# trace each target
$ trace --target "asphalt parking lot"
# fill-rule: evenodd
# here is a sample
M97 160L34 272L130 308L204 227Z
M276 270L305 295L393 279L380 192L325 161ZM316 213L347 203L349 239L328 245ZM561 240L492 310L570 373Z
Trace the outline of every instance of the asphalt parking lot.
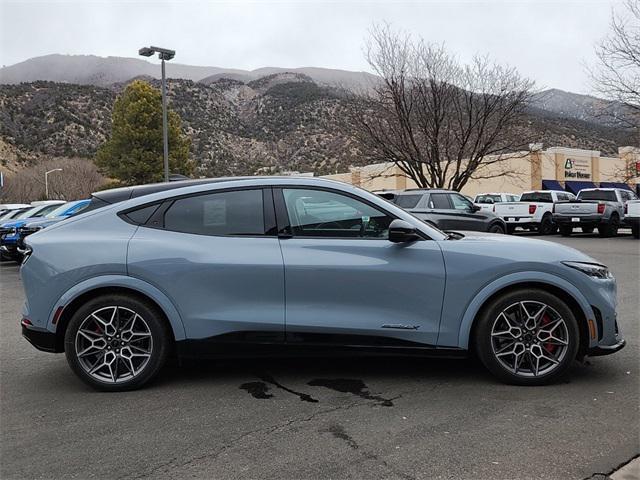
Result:
M473 360L359 359L292 359L272 361L229 361L166 367L160 379L142 391L114 394L94 392L74 377L63 356L38 352L21 338L18 324L23 295L16 264L0 263L0 380L1 478L350 478L581 479L608 473L640 453L640 319L640 243L627 235L603 240L594 235L580 235L567 239L556 236L546 239L576 247L609 266L618 280L619 322L629 345L616 355L591 359L584 364L575 364L566 382L546 387L516 387L499 384Z

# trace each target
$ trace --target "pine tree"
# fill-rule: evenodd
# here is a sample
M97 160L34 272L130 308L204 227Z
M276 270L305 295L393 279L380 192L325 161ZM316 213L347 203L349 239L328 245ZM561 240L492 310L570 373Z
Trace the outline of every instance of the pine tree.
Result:
M112 116L112 129L111 136L99 149L96 155L96 163L103 173L121 184L130 185L162 181L163 177L163 145L161 92L145 81L134 81L128 85L124 91L115 101ZM182 134L180 117L176 112L168 110L168 121L169 172L188 175L193 172L194 166L189 157L190 139Z

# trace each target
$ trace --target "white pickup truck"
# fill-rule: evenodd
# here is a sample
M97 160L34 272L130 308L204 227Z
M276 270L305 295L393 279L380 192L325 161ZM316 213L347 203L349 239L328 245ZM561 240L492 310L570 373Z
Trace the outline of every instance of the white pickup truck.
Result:
M640 240L640 200L628 200L625 205L625 212L624 221L632 230L633 237Z
M575 199L574 195L568 192L551 190L536 190L524 192L521 196L519 202L506 202L494 204L493 209L494 213L503 219L507 226L507 232L512 233L519 227L531 231L535 231L542 235L546 235L555 233L557 228L553 220L553 204L559 201L566 201Z
M473 202L477 205L483 210L493 211L493 205L497 203L510 202L516 202L519 200L519 196L511 193L506 193L501 192L497 193L483 193L477 194L473 200Z

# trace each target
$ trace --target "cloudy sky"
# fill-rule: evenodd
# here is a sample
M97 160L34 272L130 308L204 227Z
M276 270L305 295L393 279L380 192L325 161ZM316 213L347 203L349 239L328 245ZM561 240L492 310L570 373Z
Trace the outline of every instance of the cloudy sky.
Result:
M363 59L362 47L372 23L384 21L433 42L443 42L464 60L476 53L488 54L498 61L517 67L521 73L536 80L540 87L553 87L583 93L590 91L583 65L593 62L593 44L607 33L611 9L620 4L615 1L512 0L492 1L394 1L351 0L245 1L146 1L102 0L64 1L0 0L0 65L10 65L37 56L53 53L135 57L139 47L150 44L176 49L179 63L249 69L267 66L292 67L315 66L357 70L369 70Z

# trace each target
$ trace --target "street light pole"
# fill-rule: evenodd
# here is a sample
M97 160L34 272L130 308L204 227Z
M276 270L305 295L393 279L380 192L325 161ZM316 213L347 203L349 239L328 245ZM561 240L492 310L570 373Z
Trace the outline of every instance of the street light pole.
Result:
M163 127L163 141L164 175L164 181L167 182L169 181L169 171L168 148L168 123L167 116L166 93L165 63L164 56L161 56L162 86L162 105Z
M157 52L161 60L162 84L162 106L163 128L163 149L164 171L164 181L169 182L169 169L168 146L168 124L166 98L166 85L165 60L171 60L175 55L175 51L163 48L151 46L139 49L139 55L148 57Z
M57 168L45 172L45 194L47 201L49 198L48 179L48 175L53 172L60 171L64 170L61 168Z

